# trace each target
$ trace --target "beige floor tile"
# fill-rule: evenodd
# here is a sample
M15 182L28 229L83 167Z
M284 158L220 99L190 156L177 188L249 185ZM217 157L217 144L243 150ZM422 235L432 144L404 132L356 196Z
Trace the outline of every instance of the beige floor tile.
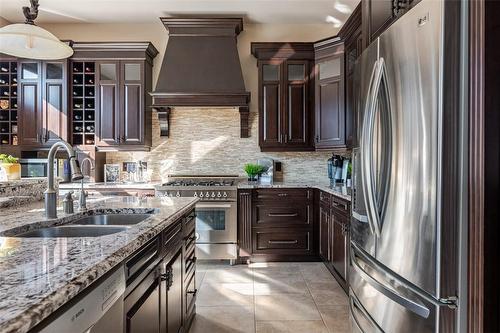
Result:
M318 305L321 315L330 333L347 333L351 332L349 313L348 306L324 306Z
M332 274L330 272L322 263L321 265L305 267L301 269L302 274L307 283L314 282L330 282L335 281Z
M225 282L215 283L205 282L199 290L197 297L196 304L200 306L212 306L235 305L248 305L253 306L253 283L243 283Z
M255 308L256 320L320 320L321 317L312 298L309 294L276 294L278 295L255 296Z
M316 282L312 283L308 283L309 290L314 300L317 305L339 305L348 306L348 297L344 290L340 286L337 282Z
M327 329L322 320L317 320L313 321L256 321L256 333L295 333L299 332L304 333L328 333Z
M212 283L219 282L249 283L253 283L253 274L252 269L248 268L245 266L228 266L224 268L216 270L207 270L204 279L204 281Z
M255 332L254 321L254 314L252 306L211 306L209 307L197 306L196 310L197 312L189 333L251 333Z
M263 275L256 273L254 276L254 289L255 295L266 295L287 293L288 294L300 294L309 293L307 286L303 278L300 274L296 275L292 274L281 274Z

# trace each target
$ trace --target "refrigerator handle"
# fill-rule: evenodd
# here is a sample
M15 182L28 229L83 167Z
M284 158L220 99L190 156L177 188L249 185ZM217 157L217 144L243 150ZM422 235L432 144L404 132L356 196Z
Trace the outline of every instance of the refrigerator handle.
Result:
M369 332L383 333L383 331L380 327L371 317L368 312L361 304L354 293L350 288L349 291L349 306L350 310L349 312L352 320L360 332L364 332L358 319L356 316L356 312L360 312L363 316L371 325L374 330Z
M373 134L375 119L375 102L377 97L376 93L380 84L380 82L382 73L380 59L375 62L368 91L369 96L365 109L365 118L363 122L361 153L361 181L363 189L363 194L366 204L368 219L371 231L379 238L381 233L380 226L379 215L375 201L375 189L372 162L373 156L372 152L373 146Z

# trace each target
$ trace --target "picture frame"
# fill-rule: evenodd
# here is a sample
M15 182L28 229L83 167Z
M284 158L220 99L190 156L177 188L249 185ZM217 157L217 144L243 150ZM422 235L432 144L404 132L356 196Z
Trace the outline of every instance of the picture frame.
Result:
M119 182L120 180L120 174L121 168L120 164L105 164L104 167L104 180L106 184L115 183Z

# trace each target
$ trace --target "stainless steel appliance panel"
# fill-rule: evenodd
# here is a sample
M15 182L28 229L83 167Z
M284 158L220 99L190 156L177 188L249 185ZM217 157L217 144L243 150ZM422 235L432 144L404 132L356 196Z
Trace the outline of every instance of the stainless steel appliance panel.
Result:
M440 129L441 115L440 86L442 35L442 1L424 1L407 13L385 32L381 35L379 43L379 63L381 75L377 99L379 108L381 133L391 128L391 139L383 138L373 145L380 145L379 151L388 150L388 161L381 169L390 173L381 176L390 185L376 184L377 211L380 224L377 242L376 259L398 275L434 296L438 296L438 280L437 271L439 246L440 242L438 213L440 196L439 192L438 171L440 164ZM390 116L384 119L384 113Z
M374 256L375 254L376 239L371 225L368 219L365 202L365 192L362 185L361 151L360 148L355 148L352 153L353 171L353 192L352 205L351 234L351 240L363 248L367 252ZM355 80L359 83L358 87L359 91L358 111L356 115L357 119L356 143L361 143L363 139L362 124L369 105L369 100L373 88L371 84L374 78L378 55L378 40L364 51L357 63L355 69Z
M237 218L237 213L236 202L231 202L203 202L196 204L196 227L197 243L236 243L237 239L237 226L236 222Z

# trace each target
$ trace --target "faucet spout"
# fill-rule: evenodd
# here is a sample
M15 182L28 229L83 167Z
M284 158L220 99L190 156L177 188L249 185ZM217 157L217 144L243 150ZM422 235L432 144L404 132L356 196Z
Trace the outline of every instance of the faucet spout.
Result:
M71 172L72 181L81 180L83 177L77 162L75 153L73 149L70 144L62 140L53 144L49 151L47 162L47 168L48 176L47 174L48 187L45 193L45 216L48 218L57 218L57 199L58 193L54 186L54 162L55 156L59 148L64 148L69 156L69 161Z

